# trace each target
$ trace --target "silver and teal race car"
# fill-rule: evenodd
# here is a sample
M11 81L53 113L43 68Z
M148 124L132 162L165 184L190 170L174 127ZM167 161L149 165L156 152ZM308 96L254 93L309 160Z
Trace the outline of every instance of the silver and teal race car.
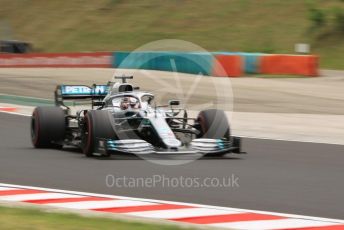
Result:
M205 155L216 155L220 156L230 153L241 154L241 139L230 135L230 127L225 112L221 110L211 109L200 111L197 117L190 119L186 110L180 107L180 101L171 99L167 105L156 105L154 101L154 94L143 91L126 82L133 76L121 76L105 85L95 85L91 87L80 85L58 85L55 91L55 107L36 107L32 115L31 124L31 138L34 148L61 148L65 146L75 146L81 149L87 157L98 156L111 156L111 154L172 154L177 155L198 153ZM89 108L80 108L75 111L71 109L69 100L79 102L72 105L83 105L89 102Z

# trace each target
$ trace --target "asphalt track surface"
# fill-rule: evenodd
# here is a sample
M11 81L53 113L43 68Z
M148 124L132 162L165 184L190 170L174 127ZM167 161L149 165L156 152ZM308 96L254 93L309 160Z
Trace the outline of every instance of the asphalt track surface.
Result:
M237 156L231 155L224 158L209 158L195 161L188 164L176 166L167 166L159 165L133 157L117 157L107 160L85 158L81 153L72 149L62 150L34 149L31 145L29 135L29 117L0 113L0 182L6 183L99 193L137 197L196 203L280 212L343 219L344 215L343 183L344 167L344 146L310 143L251 139L243 138L244 150L250 154ZM117 177L147 178L156 175L165 176L171 178L180 176L194 178L216 177L220 178L234 175L239 178L237 182L239 187L194 188L178 187L161 187L163 186L130 188L118 187L106 187L106 175L113 175Z

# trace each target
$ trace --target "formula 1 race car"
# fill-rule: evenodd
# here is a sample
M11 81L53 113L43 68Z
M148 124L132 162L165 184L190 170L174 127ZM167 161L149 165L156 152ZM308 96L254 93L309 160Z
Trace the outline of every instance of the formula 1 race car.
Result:
M186 110L180 107L180 101L171 99L167 105L157 106L154 102L154 95L140 90L127 82L133 76L121 76L105 85L94 85L90 87L82 85L58 85L55 91L55 107L36 107L33 113L31 121L31 139L35 148L61 148L65 146L75 146L81 149L87 157L98 156L108 156L121 153L128 154L180 154L199 153L205 155L223 155L229 153L241 154L241 138L230 136L230 127L225 112L221 110L211 109L201 111L196 118L189 118ZM79 101L78 105L88 103L88 109L78 107L75 112L70 108L67 100ZM118 78L121 82L115 82Z

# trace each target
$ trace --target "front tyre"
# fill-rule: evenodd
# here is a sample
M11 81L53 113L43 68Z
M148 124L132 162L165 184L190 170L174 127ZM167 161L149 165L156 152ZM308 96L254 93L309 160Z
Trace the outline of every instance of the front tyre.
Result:
M197 118L198 126L200 133L197 138L221 139L224 139L228 141L230 140L230 127L228 122L227 117L224 111L215 109L210 109L208 110L204 110L200 112ZM224 153L211 153L205 154L208 156L222 156L228 153L226 152L222 152Z
M61 108L57 107L36 107L32 114L31 121L31 139L32 143L35 148L57 148L62 147L65 135L66 125L65 113Z
M92 157L97 148L98 139L115 139L116 137L115 132L112 125L111 118L112 118L110 112L103 110L91 110L86 113L85 118L84 135L82 147L83 152L86 157ZM110 155L106 153L102 156L109 157Z
M230 127L225 112L222 110L212 109L208 109L210 110L204 110L199 113L197 119L197 121L199 125L199 129L200 133L198 137L199 138L222 139L224 138L228 140L230 139Z

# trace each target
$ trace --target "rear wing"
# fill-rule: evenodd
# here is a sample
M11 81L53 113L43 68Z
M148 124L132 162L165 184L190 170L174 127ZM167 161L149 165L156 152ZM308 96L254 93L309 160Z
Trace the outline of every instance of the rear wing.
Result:
M94 85L91 87L84 85L59 85L56 87L55 94L55 104L58 106L63 105L61 106L65 106L64 101L67 100L79 100L88 99L92 100L96 99L100 100L104 99L108 92L109 86L107 85Z

